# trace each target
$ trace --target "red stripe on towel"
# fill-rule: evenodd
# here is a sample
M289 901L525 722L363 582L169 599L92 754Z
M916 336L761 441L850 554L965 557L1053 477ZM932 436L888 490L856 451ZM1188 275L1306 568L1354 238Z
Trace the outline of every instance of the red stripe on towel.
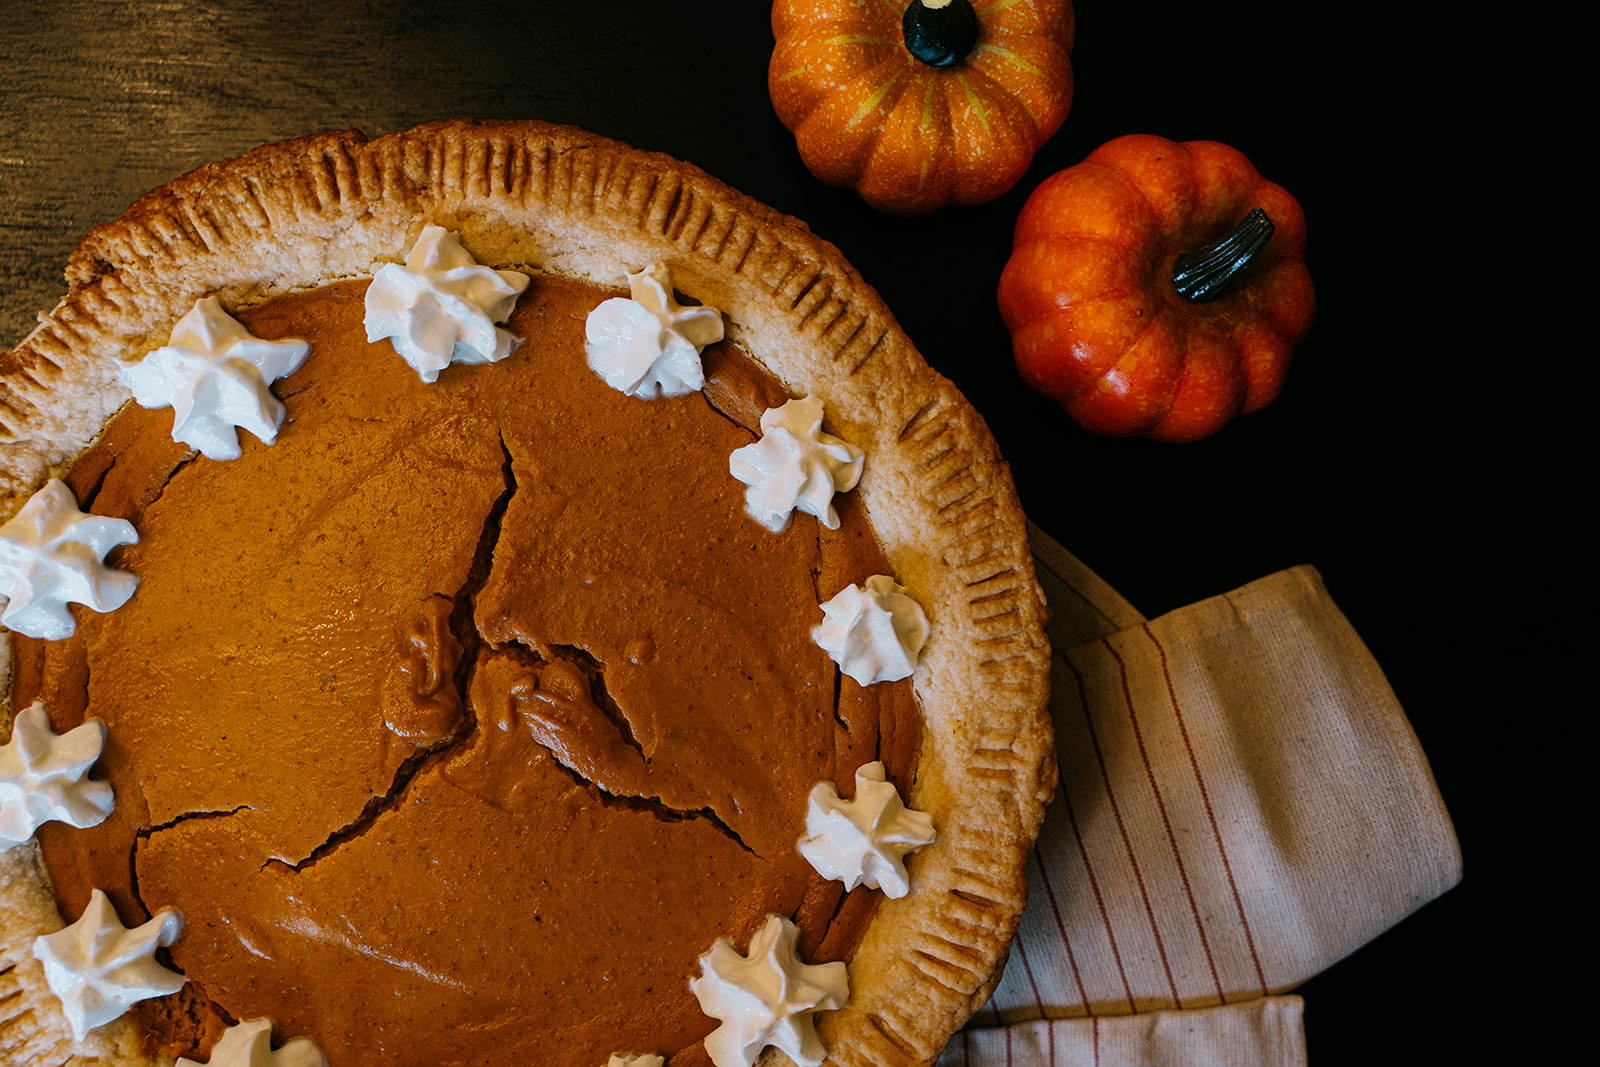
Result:
M1176 720L1217 846L1259 983L1262 997L1268 995L1264 972L1244 909L1205 783L1187 731L1183 716L1170 675L1167 655L1161 642L1145 623L1142 628L1154 645L1159 655L1165 683Z
M1107 638L1102 641L1117 661L1121 675L1123 691L1129 719L1149 784L1152 790L1165 832L1175 860L1218 997L1226 1003L1215 962L1193 890L1146 747L1129 684L1125 661Z
M1039 1013L1039 1018L1046 1018L1045 1006L1027 956L1024 939L1018 936L1014 941L1015 947L1029 984L1032 990ZM1002 1019L1002 1023L1008 1021Z
M1080 1001L1089 1013L1093 1014L1075 957L1061 917L1050 880L1041 862L1039 868L1043 877L1041 881L1061 939L1074 980L1078 990ZM1113 952L1117 952L1113 938L1112 944ZM1071 821L1070 804L1069 805L1069 821ZM1037 862L1037 852L1033 855ZM1080 841L1080 855L1082 850ZM1018 945L1022 944L1019 938ZM1124 977L1124 986L1126 982Z
M1091 716L1085 706L1085 716L1089 726L1090 737L1100 769L1104 788L1131 864L1151 929L1153 934L1175 1007L1181 1010L1184 1006L1177 991L1164 945L1134 851L1112 789L1111 782ZM1126 702L1131 714L1132 706L1125 665L1107 639L1102 638L1100 642L1116 660L1121 670L1121 682Z
M1063 788L1062 793L1066 810L1082 863L1103 922L1127 999L1130 1013L1137 1011L1120 953L1113 928L1086 849L1084 845L1069 792ZM1080 703L1088 719L1088 703L1082 676L1068 660L1067 665L1073 671L1080 694ZM1052 909L1056 904L1047 884L1047 894L1051 896ZM1058 927L1062 926L1058 911L1056 915ZM1064 944L1066 940L1065 929L1061 927ZM1085 998L1085 1007L1089 1010L1089 1001Z

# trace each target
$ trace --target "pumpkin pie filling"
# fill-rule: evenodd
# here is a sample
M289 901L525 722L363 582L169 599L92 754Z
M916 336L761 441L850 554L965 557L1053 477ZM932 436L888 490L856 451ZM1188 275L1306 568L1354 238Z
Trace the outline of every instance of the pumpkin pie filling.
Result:
M801 517L775 536L748 517L727 456L754 439L761 411L788 398L780 385L728 343L707 348L705 393L647 402L612 391L584 363L584 316L610 293L549 274L536 277L507 327L525 342L501 364L452 367L427 386L387 346L365 342L361 281L279 298L237 316L258 337L308 339L312 357L276 387L289 416L275 446L246 438L241 460L213 463L170 441L171 412L124 409L68 481L92 511L131 519L142 537L112 561L142 577L137 595L117 613L78 613L78 634L63 643L16 640L13 707L43 696L59 731L95 714L111 729L99 771L117 790L114 815L91 831L47 825L39 835L64 915L80 913L93 887L105 889L128 924L172 903L187 917L171 961L191 978L183 994L135 1006L149 1050L203 1056L228 1020L272 1015L283 1034L312 1036L334 1064L528 1062L595 1065L617 1050L667 1053L675 1064L706 1062L697 1041L713 1028L687 988L697 957L723 934L742 946L769 912L796 918L807 960L848 959L873 911L876 894L823 882L797 853L808 790L823 778L850 792L855 767L880 757L903 790L913 777L921 730L908 681L859 688L809 638L823 598L888 567L854 496L837 497L838 531Z

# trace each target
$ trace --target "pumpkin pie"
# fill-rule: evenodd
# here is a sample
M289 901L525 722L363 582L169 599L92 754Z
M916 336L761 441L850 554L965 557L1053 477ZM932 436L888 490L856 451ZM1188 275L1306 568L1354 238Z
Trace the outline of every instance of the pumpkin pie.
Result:
M369 141L350 131L272 145L176 179L89 235L69 262L66 299L0 365L0 522L57 476L87 511L132 521L140 537L108 557L141 584L115 612L75 609L76 633L57 641L11 636L8 691L13 710L42 699L58 732L99 717L109 737L95 773L113 784L115 811L96 827L49 824L0 859L0 1040L27 1059L142 1064L206 1056L231 1022L271 1016L283 1037L310 1037L334 1063L603 1063L612 1052L658 1053L678 1065L710 1063L701 1041L715 1026L689 992L697 958L723 936L742 951L772 913L795 920L803 959L848 963L849 1002L816 1018L830 1063L928 1063L994 987L1025 898L1023 865L1054 783L1042 604L1013 487L983 422L950 384L928 368L876 295L825 241L686 164L571 129L540 124L444 122ZM244 435L240 457L215 461L172 439L173 413L131 405L118 370L164 343L196 301L213 296L258 338L309 342L309 357L274 386L287 415L272 444ZM505 324L515 350L487 366L452 365L427 382L363 328L363 298L377 265L403 260L425 226L444 226L478 262L532 277ZM189 982L75 1041L30 949L36 936L80 915L99 888L129 927L174 904L184 931L162 954ZM585 317L643 268L661 264L682 301L721 311L727 336L703 350L704 389L649 401L615 390L585 363ZM910 808L931 815L938 839L912 856L903 897L823 879L799 852L811 787L826 779L848 797L856 771L877 760ZM762 414L798 397L820 397L826 430L866 453L858 487L834 498L836 527L803 515L777 533L750 516L728 456L760 437ZM926 610L928 635L911 677L862 686L812 640L829 596L884 574Z

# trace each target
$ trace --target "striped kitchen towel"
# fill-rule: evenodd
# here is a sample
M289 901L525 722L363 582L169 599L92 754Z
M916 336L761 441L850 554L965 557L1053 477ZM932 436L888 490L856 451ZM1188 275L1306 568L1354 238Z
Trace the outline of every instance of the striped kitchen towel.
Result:
M1455 835L1419 744L1382 673L1311 567L1296 567L1150 621L1036 527L1031 532L1042 585L1054 611L1052 699L1062 782L1029 865L1030 900L1004 976L990 1002L952 1043L938 1063L1121 1067L1171 1064L1288 1067L1305 1062L1300 998L1278 995L1335 962L1459 881L1462 865Z

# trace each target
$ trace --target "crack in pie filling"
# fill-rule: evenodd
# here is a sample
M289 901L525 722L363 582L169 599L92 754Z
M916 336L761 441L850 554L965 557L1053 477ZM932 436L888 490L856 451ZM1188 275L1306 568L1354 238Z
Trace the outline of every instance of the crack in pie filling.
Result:
M271 1016L280 1038L311 1037L333 1064L604 1063L612 1053L659 1053L676 1065L710 1063L702 1041L714 1028L688 984L719 937L743 953L771 914L794 920L805 963L848 962L849 1002L815 1017L831 1063L927 1063L993 988L1025 896L1023 865L1054 783L1042 617L1020 508L985 426L957 391L925 365L878 298L826 242L684 164L559 126L451 122L368 141L346 132L272 145L173 181L88 237L70 262L64 303L0 365L1 520L57 475L87 512L131 520L140 537L106 560L140 579L128 603L104 614L75 606L76 633L60 641L12 637L10 707L42 699L57 732L100 718L109 734L95 773L115 790L112 815L89 829L53 823L2 856L0 1038L37 1054L133 1064L205 1056L230 1022ZM214 461L173 440L173 411L132 406L118 371L167 342L181 316L210 296L261 340L309 342L309 356L271 388L286 410L274 444L241 433L241 457ZM368 341L363 304L374 271L405 259L426 226L444 227L482 264L532 275L503 326L515 343L492 363L448 365L427 383L386 340ZM29 950L34 938L81 914L100 888L130 928L169 904L183 911L182 934L163 952L189 982L75 1041ZM586 317L653 264L664 265L683 312L721 311L727 336L703 349L704 389L646 399L613 389L586 360ZM906 859L910 892L896 898L822 879L799 852L812 787L825 780L852 797L858 770L879 760L909 808L932 815L938 838ZM728 457L761 439L763 412L805 396L822 400L823 429L866 452L857 488L833 495L837 529L800 514L778 533L752 518ZM927 640L910 678L860 686L813 639L824 601L877 575L889 575L927 612Z

